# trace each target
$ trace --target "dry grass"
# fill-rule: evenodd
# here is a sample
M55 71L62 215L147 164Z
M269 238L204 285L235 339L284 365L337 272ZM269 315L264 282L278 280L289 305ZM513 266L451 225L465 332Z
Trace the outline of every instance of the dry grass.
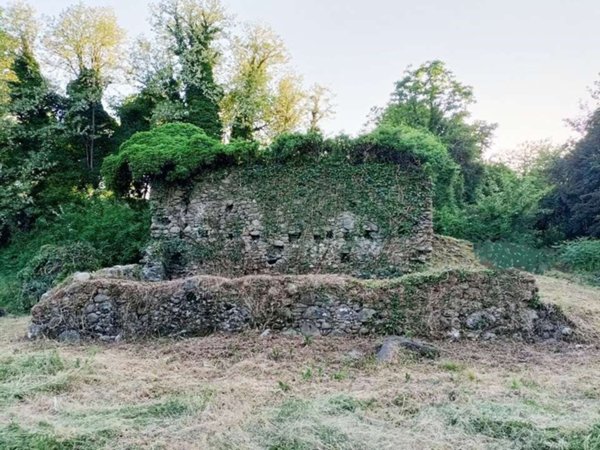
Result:
M600 288L582 285L566 279L544 276L536 276L536 280L538 284L543 301L559 305L567 315L575 324L583 334L591 340L600 341Z
M233 336L220 335L179 341L162 340L142 343L89 346L70 346L48 341L30 342L23 340L27 318L4 318L0 320L0 448L79 449L398 449L564 448L579 449L600 448L600 432L594 427L600 424L600 350L593 345L540 344L531 347L516 343L472 344L439 344L443 354L439 361L419 360L407 354L391 365L378 366L372 357L378 338L327 338L310 340L279 335L261 338L257 332ZM539 278L543 299L560 304L587 333L600 331L600 291L543 277Z

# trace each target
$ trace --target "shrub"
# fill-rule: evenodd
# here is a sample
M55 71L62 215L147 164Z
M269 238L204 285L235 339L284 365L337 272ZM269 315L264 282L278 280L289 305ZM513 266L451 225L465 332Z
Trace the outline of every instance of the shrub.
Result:
M435 136L427 132L404 126L391 128L383 127L357 139L351 147L351 158L358 161L371 160L396 163L402 166L413 165L421 166L431 177L434 185L434 204L438 207L454 205L460 194L461 184L459 176L459 167L451 158L446 148Z
M127 194L136 186L153 182L165 182L170 183L183 182L207 169L253 162L267 163L271 161L280 163L325 157L348 158L356 163L367 162L391 163L406 167L422 167L431 177L434 184L436 205L453 203L461 188L458 165L453 161L444 145L430 133L408 127L380 128L373 132L354 140L344 137L325 141L320 134L312 132L305 134L290 133L281 135L268 147L261 151L257 143L245 141L234 141L228 144L223 144L208 136L200 129L190 124L170 123L145 132L138 132L123 144L117 154L108 156L104 161L102 172L108 187L120 194Z
M533 177L521 176L504 165L497 164L486 166L482 180L475 193L474 202L458 208L444 205L436 214L436 228L438 232L459 238L471 240L475 242L505 240L522 242L526 240L533 242L539 237L533 234L533 226L540 211L539 204L540 199L548 192L548 188L542 185Z
M128 140L122 144L118 153L105 158L102 168L102 174L108 187L122 194L129 192L132 185L156 180L166 180L167 182L184 181L206 168L240 163L257 155L258 149L257 144L235 142L228 145L221 144L219 141L208 136L199 128L191 124L171 123L146 131L136 133Z
M22 270L18 273L18 277L22 283L21 288L21 301L24 309L28 309L40 300L41 295L72 273L78 271L97 270L100 266L99 252L87 242L77 242L65 246L44 245Z
M579 272L600 272L600 240L583 239L573 241L564 243L559 248L560 255L559 262L566 268L572 271Z
M140 201L125 202L101 195L78 197L74 203L64 206L60 212L51 219L39 219L31 232L16 234L9 245L0 249L0 306L15 313L28 311L21 301L22 281L16 274L22 270L34 259L38 257L38 253L43 246L48 245L63 247L82 242L92 247L97 253L97 258L101 267L138 262L149 237L150 214L146 202Z
M282 162L294 159L296 160L300 159L313 158L324 155L324 141L322 135L318 133L312 132L307 134L293 133L283 134L276 138L269 148L269 152L271 156L275 161Z

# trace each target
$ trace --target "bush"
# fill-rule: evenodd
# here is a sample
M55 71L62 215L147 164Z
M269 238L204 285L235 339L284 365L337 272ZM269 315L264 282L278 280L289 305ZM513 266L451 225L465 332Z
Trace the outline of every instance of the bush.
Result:
M122 144L118 153L105 158L102 168L102 174L108 187L121 194L129 193L132 185L146 183L152 180L164 180L168 182L183 181L195 175L205 168L235 164L256 156L258 149L257 144L236 141L231 144L225 145L207 135L199 128L191 124L171 123L153 129L149 131L139 132Z
M318 157L323 155L325 151L323 136L318 133L313 132L305 134L293 133L283 134L276 138L269 148L269 154L275 161L282 162L294 159L296 160L301 159Z
M459 208L449 206L445 206L436 212L436 230L441 233L475 242L506 240L522 242L526 241L533 242L538 238L533 231L536 218L540 212L539 201L548 192L548 188L542 185L532 177L519 175L504 165L496 164L486 166L483 178L475 193L474 203L465 205Z
M38 252L18 274L18 278L21 282L21 302L25 310L36 304L44 293L71 274L77 271L90 271L100 268L100 261L99 252L87 242L77 242L65 246L43 245Z
M33 260L37 258L41 248L47 245L58 247L66 247L78 243L94 248L100 267L138 262L149 237L150 213L145 201L126 202L103 196L95 195L91 197L79 197L76 202L65 207L52 220L40 219L29 233L17 233L9 245L0 249L0 306L14 313L26 312L21 301L22 281L17 275Z
M559 248L560 255L558 260L564 268L576 272L600 272L600 240L584 239L563 243Z
M134 187L154 181L172 183L183 182L207 169L253 162L272 162L280 163L325 157L337 157L348 158L357 163L366 162L377 162L397 164L404 167L419 166L431 176L434 184L436 205L452 204L460 193L461 187L458 165L453 161L444 145L430 133L408 127L380 128L373 132L354 140L344 137L327 141L318 133L297 134L293 133L280 135L269 147L261 151L255 142L235 141L229 144L223 144L208 136L200 129L190 124L172 123L144 132L138 132L123 144L117 154L108 156L104 161L102 172L108 187L120 194L130 193Z
M351 157L357 161L372 160L384 162L392 162L403 166L412 165L420 166L431 176L434 187L434 203L438 208L443 206L454 205L461 195L460 190L462 185L459 176L459 166L453 161L444 145L431 133L404 126L391 128L379 128L373 132L357 139L351 147Z

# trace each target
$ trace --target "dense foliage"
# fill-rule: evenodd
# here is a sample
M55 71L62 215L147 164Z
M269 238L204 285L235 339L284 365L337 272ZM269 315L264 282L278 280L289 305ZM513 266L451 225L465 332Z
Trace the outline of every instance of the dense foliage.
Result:
M38 302L41 296L55 284L59 282L75 271L91 270L100 269L99 254L88 242L75 242L62 246L58 246L50 244L44 245L18 274L18 278L21 284L20 296L23 309L26 310Z
M10 245L0 248L0 305L16 312L33 301L28 293L32 286L46 285L57 281L72 272L139 261L143 249L149 236L149 210L143 202L122 202L112 198L94 197L78 197L69 204L65 204L57 215L47 219L39 219L30 232L15 235ZM66 262L55 263L60 266L58 271L51 270L47 267L36 268L39 262L50 260L65 261L61 255L68 257L74 245L78 248L90 249L86 254L93 258L74 257ZM52 273L50 278L46 272Z
M560 262L567 268L574 271L583 272L595 272L600 276L600 240L581 239L565 243L560 246Z
M550 210L545 218L545 227L557 227L569 238L585 236L600 238L600 107L590 115L585 124L582 139L575 143L574 148L562 158L558 159L550 173L550 182L554 185L554 189L544 202L544 206Z
M121 193L129 192L133 186L140 186L151 181L164 180L170 182L187 180L204 168L237 163L255 157L258 150L257 145L250 142L240 146L236 143L224 144L208 136L199 128L191 124L174 123L161 126L146 132L138 132L122 145L119 152L106 158L102 171L108 186Z
M438 137L447 148L454 161L460 165L465 188L459 200L473 200L480 179L483 171L482 152L489 145L495 125L489 124L482 121L470 121L469 106L475 102L472 88L459 82L442 61L435 60L426 63L414 69L407 69L403 78L397 82L389 103L384 109L376 110L375 121L376 127L405 125L418 129L426 130Z
M316 161L325 157L339 157L348 158L355 163L382 162L419 167L432 177L435 189L435 202L441 205L452 204L459 188L456 182L459 170L437 138L429 133L404 126L393 128L381 128L356 139L324 139L319 133L297 134L282 134L268 147L261 149L253 142L238 141L228 144L223 144L209 137L200 129L190 124L172 123L155 128L147 132L138 132L122 145L119 152L106 158L102 171L108 187L122 193L140 192L139 187L152 182L184 182L206 169L252 162L281 162L308 160Z

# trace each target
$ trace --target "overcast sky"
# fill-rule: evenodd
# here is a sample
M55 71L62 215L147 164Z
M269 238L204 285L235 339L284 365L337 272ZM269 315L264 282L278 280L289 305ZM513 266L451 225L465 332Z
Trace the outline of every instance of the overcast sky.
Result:
M579 101L587 98L587 89L600 75L600 0L310 0L223 0L239 21L259 21L270 25L284 40L291 54L293 67L303 75L307 85L317 81L328 86L335 92L336 116L324 125L328 133L358 133L362 127L372 106L385 104L395 82L409 64L417 65L431 59L442 59L462 82L473 86L478 103L473 108L473 117L498 123L493 151L500 152L524 141L549 138L561 143L571 133L563 120L578 114ZM112 6L130 38L148 31L148 0L85 0L84 4ZM41 13L54 15L73 2L67 0L32 0L31 4Z

